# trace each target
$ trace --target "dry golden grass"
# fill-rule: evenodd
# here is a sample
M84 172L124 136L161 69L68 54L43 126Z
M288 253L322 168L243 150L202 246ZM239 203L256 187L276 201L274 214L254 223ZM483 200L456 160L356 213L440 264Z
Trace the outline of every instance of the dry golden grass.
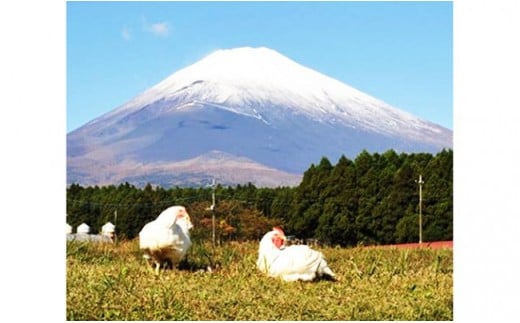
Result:
M336 282L329 281L301 282L289 283L263 276L255 267L257 243L230 243L214 250L208 245L195 243L189 253L187 262L178 269L164 270L157 277L141 257L137 241L124 241L117 245L95 245L73 242L67 243L67 280L66 313L67 320L340 320L453 320L453 262L451 249L440 249L352 248L348 249L332 248L321 248L330 266L340 279ZM219 268L212 273L203 270L212 263Z

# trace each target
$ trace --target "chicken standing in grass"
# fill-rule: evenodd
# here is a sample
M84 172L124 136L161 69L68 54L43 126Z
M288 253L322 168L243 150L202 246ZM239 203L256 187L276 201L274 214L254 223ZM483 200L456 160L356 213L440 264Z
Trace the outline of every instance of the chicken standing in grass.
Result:
M278 227L274 227L272 231L266 233L260 242L257 264L257 268L271 277L279 277L286 281L294 281L298 280L309 281L319 277L327 277L334 280L335 275L328 266L321 252L312 249L306 245L298 245L284 246L286 238L282 229Z
M193 226L189 215L184 206L172 206L163 211L155 220L146 224L139 233L139 242L140 248L144 253L144 257L150 261L155 267L155 272L158 273L161 266L167 264L174 266L178 265L187 252L191 245L190 235L189 232Z

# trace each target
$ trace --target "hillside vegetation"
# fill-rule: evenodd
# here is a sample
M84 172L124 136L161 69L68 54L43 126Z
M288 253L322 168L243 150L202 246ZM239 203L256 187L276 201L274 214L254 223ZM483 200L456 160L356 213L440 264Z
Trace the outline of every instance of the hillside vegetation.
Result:
M407 154L391 150L382 154L363 151L353 161L342 156L334 166L325 156L316 165L312 164L304 174L302 181L297 187L258 188L251 184L225 187L219 185L215 188L216 204L215 215L218 221L217 234L219 241L241 241L257 239L274 225L282 225L286 233L304 239L317 239L328 245L350 246L418 242L419 187L416 182L421 174L424 181L422 187L423 241L453 240L453 150L443 150L435 156L427 153ZM125 183L117 186L84 187L74 184L67 188L67 221L73 228L84 222L90 226L93 232L98 232L103 224L110 221L116 225L116 231L120 238L133 239L144 225L169 206L180 204L187 207L195 226L194 236L207 239L211 236L211 213L208 209L212 202L212 187L179 187L167 189L150 185L140 188Z

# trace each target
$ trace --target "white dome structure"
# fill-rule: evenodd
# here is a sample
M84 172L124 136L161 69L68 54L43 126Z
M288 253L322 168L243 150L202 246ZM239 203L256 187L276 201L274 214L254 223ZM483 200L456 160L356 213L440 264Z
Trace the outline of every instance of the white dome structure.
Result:
M78 226L76 230L76 234L69 233L67 230L67 241L71 241L73 240L78 241L82 241L100 243L113 243L114 233L115 226L109 222L102 227L102 234L89 234L91 228L85 223L83 223Z
M80 234L88 234L90 231L90 226L89 226L85 223L81 223L77 228L77 233Z
M71 234L72 232L72 226L67 223L66 224L66 234Z
M102 234L106 234L107 235L115 232L115 225L110 222L107 222L106 224L102 226Z
M110 222L107 222L106 224L102 226L102 230L101 235L104 236L108 237L111 239L113 239L115 235L115 225Z

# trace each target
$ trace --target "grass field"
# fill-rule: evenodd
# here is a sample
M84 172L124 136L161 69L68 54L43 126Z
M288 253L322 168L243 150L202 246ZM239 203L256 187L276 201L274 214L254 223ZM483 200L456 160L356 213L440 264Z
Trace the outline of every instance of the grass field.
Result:
M337 275L338 281L295 282L291 283L263 276L256 268L257 243L230 243L214 249L209 246L195 243L189 253L187 262L179 269L164 270L157 277L146 264L138 248L137 239L113 245L99 245L76 242L67 242L67 277L66 320L310 320L453 320L453 249L411 248L318 248L324 253L331 268ZM204 270L212 261L218 264L217 270L211 273Z

